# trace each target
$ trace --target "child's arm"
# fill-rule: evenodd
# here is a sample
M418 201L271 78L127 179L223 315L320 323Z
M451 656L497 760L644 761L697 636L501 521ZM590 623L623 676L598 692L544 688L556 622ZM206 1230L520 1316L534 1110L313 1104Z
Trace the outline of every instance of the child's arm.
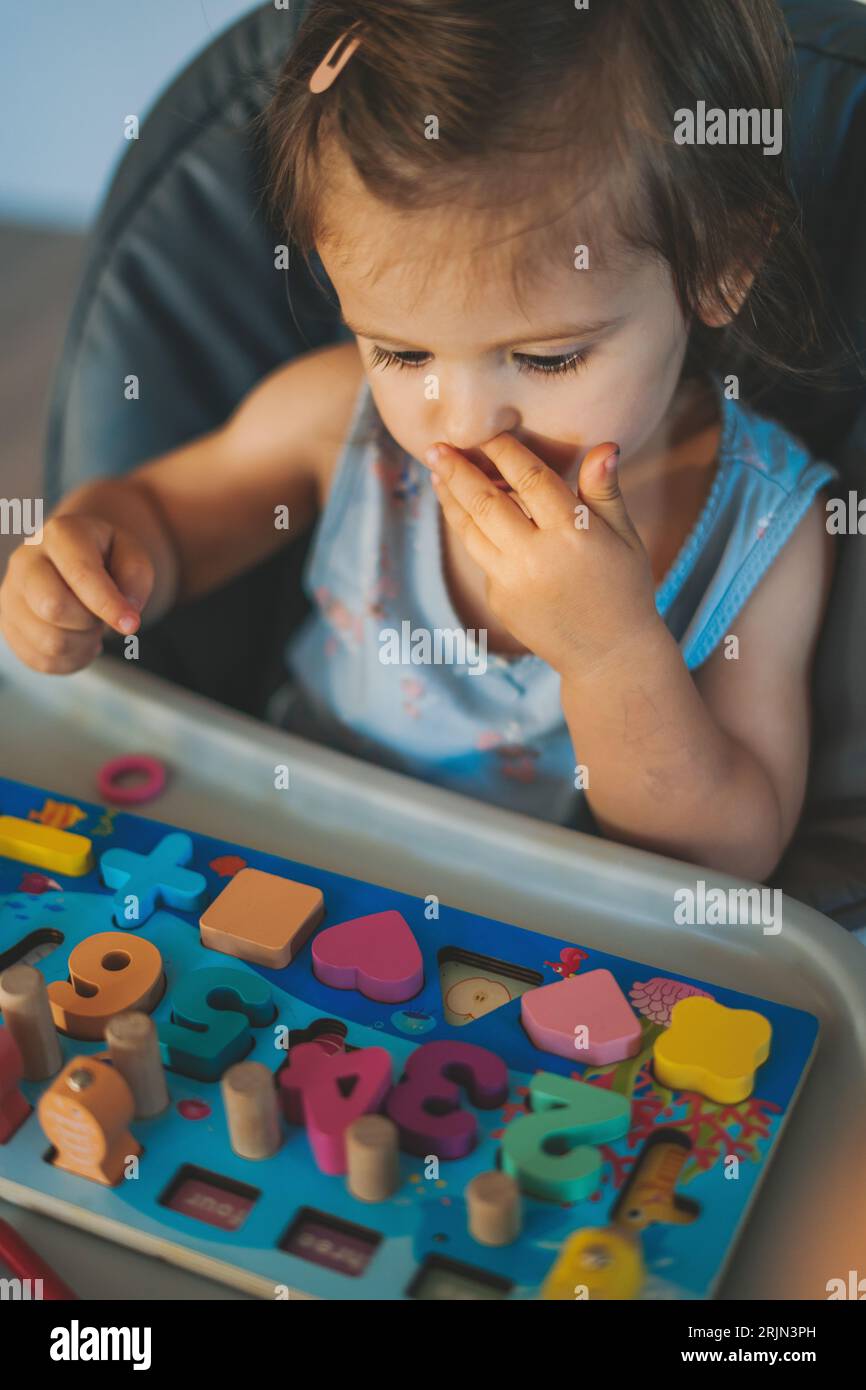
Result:
M442 445L433 465L441 480L436 489L446 518L488 577L487 601L515 636L560 673L562 706L578 762L588 769L587 798L601 830L610 838L749 878L764 880L776 866L795 827L802 804L809 750L809 691L812 660L830 583L832 552L821 502L814 504L735 622L741 658L727 662L720 650L693 679L671 634L658 614L648 559L619 492L611 445L599 445L582 460L579 481L580 504L565 482L512 436L503 433L483 448L521 499L518 507L459 452Z
M793 833L802 808L809 762L811 669L832 575L832 539L826 532L824 503L815 502L731 628L739 643L738 659L726 659L723 644L693 677L686 668L674 639L660 621L630 652L580 679L562 680L563 709L582 761L590 768L589 801L600 830L609 837L761 882L775 869Z
M149 623L166 613L177 601L200 596L263 559L308 527L318 507L323 461L335 449L346 406L357 386L359 372L342 347L304 356L276 370L249 394L224 426L115 480L99 480L83 485L64 498L44 528L42 543L15 550L0 590L0 627L17 656L37 670L57 673L73 671L89 663L100 649L104 623L121 634L136 630L142 612ZM289 529L277 525L277 508L288 508Z

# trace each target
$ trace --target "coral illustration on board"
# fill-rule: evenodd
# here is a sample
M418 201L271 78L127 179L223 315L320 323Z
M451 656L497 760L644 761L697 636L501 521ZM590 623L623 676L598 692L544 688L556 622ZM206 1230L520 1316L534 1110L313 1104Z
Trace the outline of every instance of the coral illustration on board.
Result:
M693 1091L673 1092L659 1084L653 1075L649 1058L645 1057L634 1078L632 1094L632 1124L626 1141L629 1153L623 1156L607 1145L599 1146L610 1165L610 1184L617 1189L631 1170L641 1146L659 1123L675 1126L691 1140L692 1152L679 1180L683 1185L729 1156L744 1162L760 1163L762 1156L761 1143L770 1140L773 1117L782 1110L778 1104L753 1096L732 1106L713 1102ZM616 1074L623 1064L589 1070L583 1078L586 1082L617 1090Z
M105 808L99 822L89 833L93 836L109 836L114 833L117 811Z
M692 985L663 977L653 977L646 981L636 981L629 992L630 1001L637 1011L652 1022L666 1027L670 1024L672 1007L682 999L693 996L713 998L708 992Z
M208 866L220 877L231 878L247 865L247 861L238 855L222 855L210 861Z

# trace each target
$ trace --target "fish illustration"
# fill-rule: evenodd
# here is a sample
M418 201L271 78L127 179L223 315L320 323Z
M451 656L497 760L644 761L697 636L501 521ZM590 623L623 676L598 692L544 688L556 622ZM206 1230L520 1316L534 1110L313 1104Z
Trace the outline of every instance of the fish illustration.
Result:
M44 825L60 829L68 829L83 820L87 820L87 813L74 804L61 802L51 799L46 799L44 806L39 811L29 810L28 819L40 822Z

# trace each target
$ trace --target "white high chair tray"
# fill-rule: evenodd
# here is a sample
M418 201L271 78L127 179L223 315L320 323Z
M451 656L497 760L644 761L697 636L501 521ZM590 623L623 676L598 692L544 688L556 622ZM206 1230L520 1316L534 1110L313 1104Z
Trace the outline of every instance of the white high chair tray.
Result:
M751 1299L824 1299L828 1280L866 1272L866 1186L861 1172L866 1143L866 960L864 946L826 917L786 897L780 934L765 935L760 926L687 926L674 924L674 893L701 878L723 889L743 886L728 877L504 811L319 747L173 687L133 666L107 657L76 677L41 677L24 669L2 647L0 658L0 774L98 802L96 774L107 759L132 751L153 754L170 766L169 784L159 798L135 812L423 896L434 892L445 903L633 958L659 969L684 973L809 1010L821 1021L817 1054L772 1166L722 1284L721 1297ZM9 1218L83 1298L106 1299L244 1297L215 1284L0 1201L0 1214ZM275 790L274 767L289 765L289 790Z

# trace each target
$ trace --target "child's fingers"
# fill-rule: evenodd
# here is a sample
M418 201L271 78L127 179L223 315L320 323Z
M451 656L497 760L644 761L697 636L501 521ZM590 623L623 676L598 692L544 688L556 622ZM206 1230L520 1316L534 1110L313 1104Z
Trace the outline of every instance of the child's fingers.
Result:
M446 520L459 536L472 559L476 561L489 576L494 576L501 559L501 553L497 548L478 527L472 517L453 495L447 485L434 477L434 488Z
M513 553L519 546L524 545L533 529L532 524L504 491L498 488L472 463L458 451L440 443L436 448L435 461L431 460L431 465L447 487L453 499L472 519L479 531L502 552Z
M69 674L88 665L102 650L101 631L95 634L89 633L63 634L61 630L42 625L46 632L40 632L34 624L28 624L25 630L19 627L8 615L4 615L3 630L10 647L23 662L32 669L45 674Z
M629 544L640 543L620 490L618 473L619 447L611 442L594 447L586 456L581 464L578 481L578 489L581 499L618 535Z
M9 623L34 650L50 660L92 655L102 646L103 625L96 620L88 631L68 631L27 614L26 619L14 611L9 615Z
M152 562L148 553L136 538L127 532L118 531L113 538L108 563L109 572L120 592L140 614L152 593L155 576Z
M564 522L573 523L575 495L562 478L544 463L529 449L508 433L502 433L481 446L483 452L495 465L501 474L525 505L533 521L540 529L550 529L561 526Z
M65 582L52 562L45 555L37 555L31 560L22 594L23 600L34 617L43 622L65 630L86 632L100 627L100 621L76 597Z
M119 590L105 568L105 554L110 544L114 531L106 525L103 548L98 544L95 530L62 523L76 519L61 516L45 530L44 541L48 555L73 593L87 609L119 633L126 635L136 630L140 621L139 614Z

